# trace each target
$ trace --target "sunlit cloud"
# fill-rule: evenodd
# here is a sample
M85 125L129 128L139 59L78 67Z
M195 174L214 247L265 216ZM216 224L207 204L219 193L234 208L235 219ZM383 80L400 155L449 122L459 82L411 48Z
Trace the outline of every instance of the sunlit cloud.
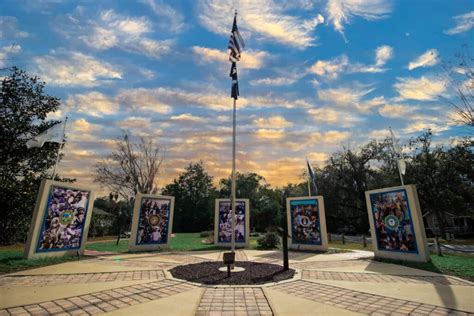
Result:
M176 121L180 121L199 122L206 122L207 120L207 118L196 116L190 113L183 113L183 114L172 116L170 118L171 120Z
M368 1L352 0L328 0L326 7L326 11L328 23L331 23L336 31L340 33L345 37L344 32L345 24L349 24L354 17L360 17L368 21L386 18L391 12L391 3L387 0L372 0Z
M273 117L265 118L261 118L254 120L255 125L260 128L284 128L293 126L293 124L285 119L283 116L271 116Z
M216 62L225 63L227 66L229 63L229 54L227 50L221 50L203 47L198 46L194 46L192 49L197 59L203 62ZM261 68L265 64L265 60L269 58L270 54L264 51L254 51L250 50L245 52L243 55L239 66L243 68L253 69L257 69Z
M397 78L397 83L393 86L400 96L397 98L401 100L408 99L427 101L437 99L440 95L446 91L446 86L444 81L439 79L430 79L426 77L422 76L421 78Z
M466 32L474 28L474 11L473 11L460 15L452 17L455 21L455 26L443 32L449 35L453 35Z
M284 12L282 7L277 5L271 0L264 0L256 2L242 0L238 1L206 0L200 0L198 4L199 14L199 21L204 27L213 32L227 35L230 31L234 7L238 9L239 15L238 14L240 28L244 34L253 36L267 40L271 40L275 41L298 48L304 48L315 45L316 37L313 33L317 26L325 21L321 14L314 14L314 18L304 20L300 17L291 15Z
M96 91L93 91L88 93L82 94L77 94L69 96L65 102L65 107L66 111L72 112L72 111L98 117L101 117L105 115L110 115L116 113L119 109L119 105L113 99L106 95Z
M421 67L428 67L433 66L439 63L439 54L437 50L435 49L430 49L424 53L408 64L408 69L411 70Z
M58 22L57 31L69 39L80 40L89 47L96 50L105 50L113 48L118 48L128 52L144 55L153 58L159 58L163 55L170 53L172 49L173 40L156 40L146 35L153 33L153 23L146 17L135 17L118 14L113 10L106 10L95 13L86 12L83 7L78 7L73 14L67 16Z
M335 57L329 60L318 60L308 69L308 73L312 73L322 78L329 80L337 79L341 74L362 73L380 73L388 70L382 67L393 57L393 48L387 45L383 45L375 49L375 57L374 64L351 63L345 54Z
M417 108L413 106L404 105L398 104L387 104L379 108L379 114L382 116L392 118L401 118L410 119L410 117L409 117Z
M92 87L107 83L113 80L122 79L122 71L116 66L104 61L98 60L91 56L78 52L65 52L57 53L53 51L50 55L46 55L33 58L36 73L44 80L52 85L63 86L77 86Z

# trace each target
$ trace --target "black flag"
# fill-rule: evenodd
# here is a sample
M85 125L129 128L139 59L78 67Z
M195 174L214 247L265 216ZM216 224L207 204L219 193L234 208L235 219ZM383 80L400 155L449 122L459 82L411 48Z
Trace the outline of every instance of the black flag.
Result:
M233 62L231 68L230 74L229 75L232 79L231 98L233 98L237 100L239 95L238 80L236 62Z

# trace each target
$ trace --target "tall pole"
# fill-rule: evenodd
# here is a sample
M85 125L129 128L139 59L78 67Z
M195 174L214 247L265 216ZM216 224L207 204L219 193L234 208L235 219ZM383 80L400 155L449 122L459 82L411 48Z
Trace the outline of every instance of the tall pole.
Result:
M397 146L395 144L395 137L391 128L390 126L389 129L391 135L392 143L392 147L394 151L400 157L397 157L397 167L399 174L402 186L404 186L403 176L401 172L400 163L400 159L403 159L403 155L402 153L397 147L399 147L397 142Z
M53 170L51 178L53 181L56 174L56 169L59 162L60 152L64 145L64 141L66 125L67 123L68 118L66 115L63 127L62 137L62 141L58 149L56 160Z
M236 183L235 179L236 159L236 100L234 97L233 102L233 136L232 159L232 164L231 187L231 220L232 218L231 225L232 232L231 237L231 251L235 253L235 225L236 195Z

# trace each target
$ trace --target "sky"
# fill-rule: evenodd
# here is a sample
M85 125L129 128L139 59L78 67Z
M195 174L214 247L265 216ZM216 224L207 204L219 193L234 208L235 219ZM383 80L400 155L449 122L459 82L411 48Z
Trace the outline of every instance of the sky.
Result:
M58 169L61 176L77 178L77 183L105 190L94 183L94 165L105 158L115 147L115 141L126 130L137 136L150 136L167 150L157 183L161 188L178 176L190 162L203 161L205 169L218 181L230 175L232 151L232 109L230 68L227 46L235 9L238 9L238 27L247 45L238 66L240 97L237 102L237 171L255 172L263 176L271 186L280 186L301 181L306 156L313 165L321 167L331 154L345 147L356 148L372 139L384 139L390 125L402 144L431 127L437 143L445 143L466 133L465 129L454 124L444 98L455 98L453 91L447 85L442 63L453 61L464 45L474 43L474 0L443 0L254 0L177 0L171 1L157 0L117 1L5 0L0 2L0 68L15 65L47 82L46 93L61 98L61 108L48 118L61 119L68 115L67 143L64 149L65 156Z

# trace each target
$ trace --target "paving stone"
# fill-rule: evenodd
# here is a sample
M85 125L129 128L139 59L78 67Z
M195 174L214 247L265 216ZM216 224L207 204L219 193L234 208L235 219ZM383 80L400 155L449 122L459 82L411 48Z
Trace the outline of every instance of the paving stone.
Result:
M330 305L348 310L357 311L361 313L375 315L385 315L406 314L410 313L410 315L419 314L429 314L435 310L444 311L451 313L464 312L458 310L450 309L429 304L424 304L401 299L397 299L376 295L371 295L362 292L349 290L333 286L300 280L291 282L279 284L272 287L274 289L309 300ZM364 304L367 299L368 295L373 297L375 301L369 305ZM320 293L326 293L322 296Z

